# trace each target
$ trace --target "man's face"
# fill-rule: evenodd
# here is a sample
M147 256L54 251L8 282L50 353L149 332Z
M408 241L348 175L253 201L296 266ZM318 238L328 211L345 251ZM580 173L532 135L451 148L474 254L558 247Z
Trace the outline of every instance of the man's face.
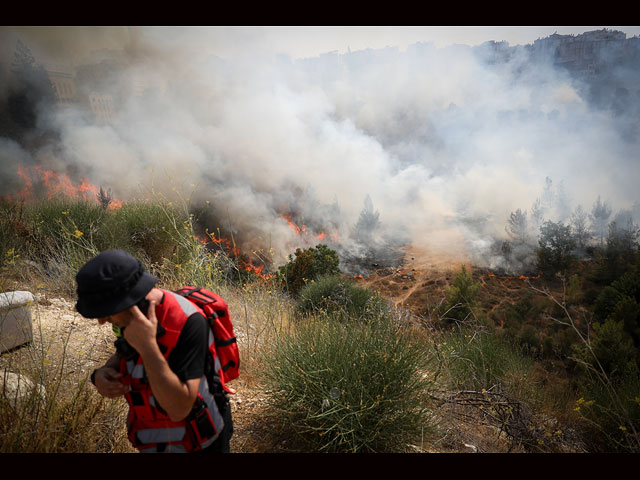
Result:
M128 309L121 312L105 317L98 319L98 324L102 325L107 322L122 328L126 327L133 317L131 310L132 309Z

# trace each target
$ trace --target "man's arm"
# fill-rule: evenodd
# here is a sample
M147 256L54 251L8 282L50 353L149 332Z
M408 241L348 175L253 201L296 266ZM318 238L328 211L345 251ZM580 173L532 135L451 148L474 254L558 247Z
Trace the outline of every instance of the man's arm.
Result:
M149 305L148 318L144 316L137 306L131 308L132 318L124 331L125 340L140 354L151 389L157 401L167 413L172 421L178 421L183 419L190 413L197 395L200 381L199 377L182 382L169 366L168 362L162 354L156 340L157 322L155 311L156 302L152 300Z
M95 370L94 383L99 393L108 398L117 398L127 392L131 388L127 385L124 385L121 381L122 374L119 372L120 356L116 353L111 356L104 366Z

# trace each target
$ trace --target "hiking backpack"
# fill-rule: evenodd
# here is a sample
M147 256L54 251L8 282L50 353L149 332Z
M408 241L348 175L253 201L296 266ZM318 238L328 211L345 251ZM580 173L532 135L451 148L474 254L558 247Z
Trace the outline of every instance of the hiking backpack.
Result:
M202 310L213 333L214 337L215 353L220 362L221 368L221 379L224 390L230 393L236 393L226 385L226 383L238 377L240 360L236 338L234 334L232 321L230 317L227 303L218 295L206 289L190 286L186 286L174 292L188 299Z

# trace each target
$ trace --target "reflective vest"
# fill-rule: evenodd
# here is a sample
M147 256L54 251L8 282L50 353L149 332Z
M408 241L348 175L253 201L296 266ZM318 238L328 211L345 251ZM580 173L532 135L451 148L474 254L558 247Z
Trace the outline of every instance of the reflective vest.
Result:
M209 391L209 384L206 375L200 379L199 389L193 409L185 419L177 422L171 420L161 406L157 404L147 380L141 358L121 359L120 371L123 375L122 382L131 385L131 390L125 394L130 408L127 421L128 437L134 447L144 453L165 452L191 452L207 447L217 439L224 426L224 421L213 394ZM177 343L181 331L190 315L197 312L202 313L200 309L187 299L172 292L163 290L164 294L163 302L155 307L158 323L165 331L157 340L164 358L168 360L169 355ZM209 329L209 351L213 353L215 373L221 370L220 363L212 346L214 341L213 332Z

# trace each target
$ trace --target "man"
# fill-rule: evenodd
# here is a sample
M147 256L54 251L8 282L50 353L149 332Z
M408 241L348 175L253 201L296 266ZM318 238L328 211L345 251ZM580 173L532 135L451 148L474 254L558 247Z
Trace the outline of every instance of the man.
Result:
M219 377L209 347L213 339L206 319L200 310L188 300L175 293L154 287L158 280L144 270L141 262L122 250L108 250L98 255L85 264L76 275L78 299L76 309L84 317L97 319L99 324L110 322L119 338L116 342L117 351L103 367L96 369L92 375L92 381L101 395L112 399L124 395L130 405L127 423L129 438L133 445L142 452L229 452L229 440L233 432L230 405L220 386Z

